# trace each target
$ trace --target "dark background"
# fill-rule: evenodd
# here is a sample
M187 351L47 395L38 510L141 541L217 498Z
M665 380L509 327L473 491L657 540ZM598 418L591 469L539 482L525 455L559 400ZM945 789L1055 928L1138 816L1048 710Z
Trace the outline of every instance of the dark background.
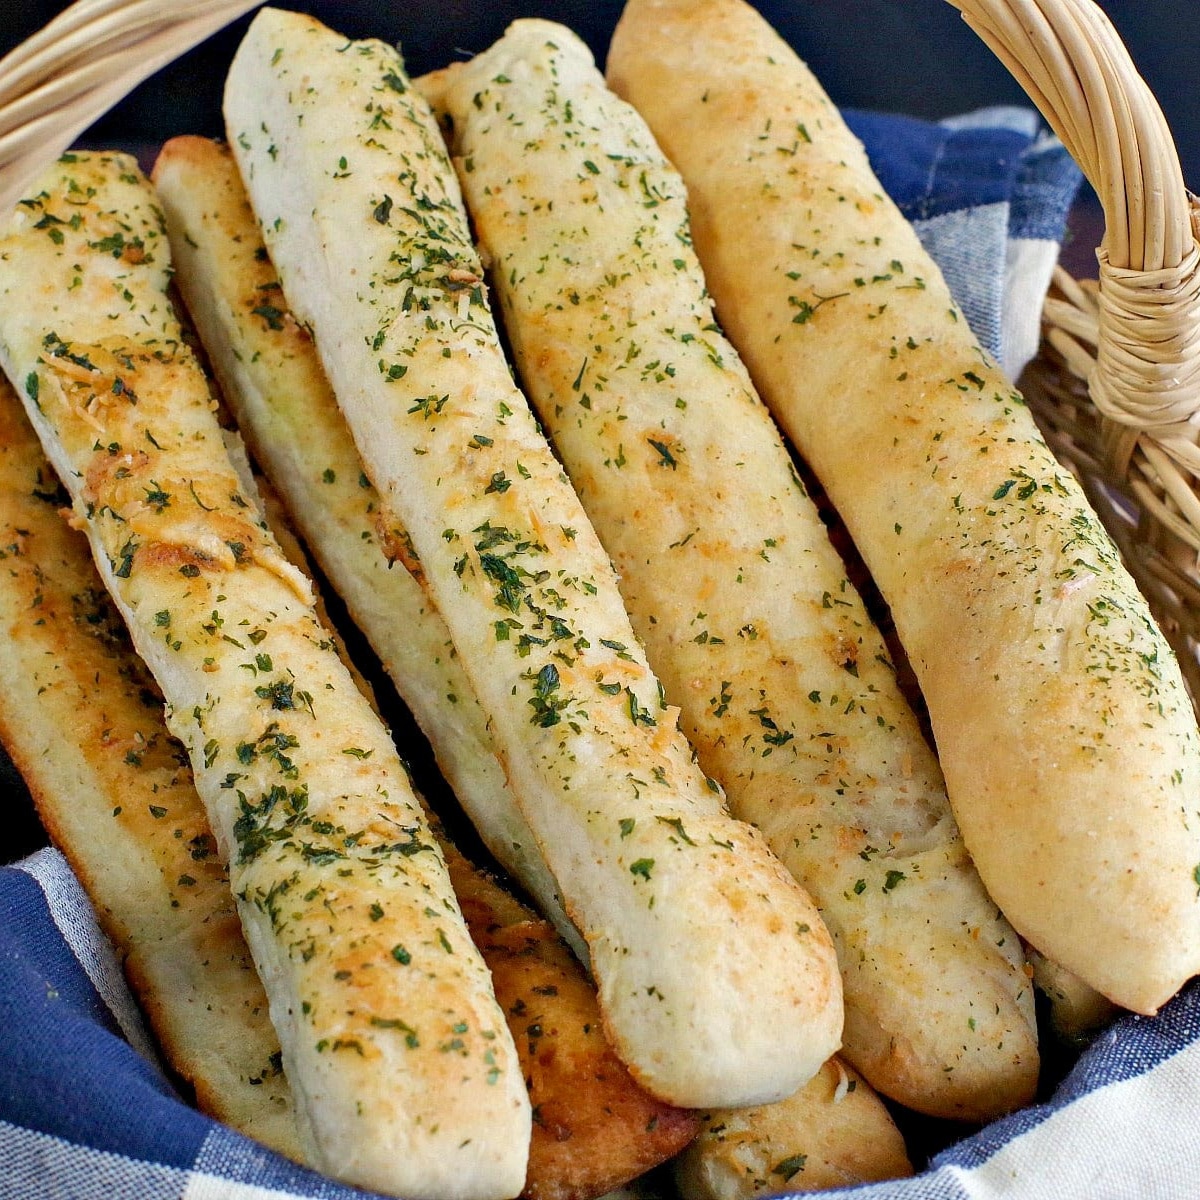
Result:
M758 7L806 59L837 104L936 118L990 103L1028 103L1023 93L946 0L759 0ZM448 0L424 4L411 0L275 0L282 6L306 11L349 36L376 36L401 45L411 72L415 75L486 48L515 16L537 15L565 22L588 41L601 62L623 0ZM1196 0L1100 0L1165 111L1180 151L1186 181L1200 191L1200 95L1193 80L1200 67L1200 6ZM164 138L179 133L221 134L219 100L224 70L250 17L246 17L149 80L80 140L86 145L119 147L150 153ZM0 749L0 863L20 857L45 841L23 788ZM53 0L0 0L0 55L45 24L66 5ZM1094 248L1101 231L1094 198L1084 190L1063 257L1074 274L1094 272Z

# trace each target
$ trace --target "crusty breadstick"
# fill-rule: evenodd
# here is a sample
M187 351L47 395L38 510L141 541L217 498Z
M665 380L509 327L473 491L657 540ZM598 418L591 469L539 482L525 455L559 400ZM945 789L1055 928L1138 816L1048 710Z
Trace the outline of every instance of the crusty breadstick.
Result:
M797 879L812 893L838 947L846 1006L843 1052L879 1089L915 1109L943 1116L983 1120L1029 1100L1037 1084L1038 1062L1032 995L1019 940L988 897L962 846L935 759L898 687L884 646L738 357L717 327L690 239L683 186L639 116L607 89L585 45L562 25L525 19L484 53L431 81L448 116L465 197L498 294L521 378L617 570L633 622L706 770L723 784L735 815L756 824Z
M58 509L68 503L7 380L0 377L0 543L6 550L0 581L0 627L7 647L0 659L0 736L34 797L39 816L88 892L102 926L114 944L166 1060L205 1112L294 1159L302 1157L276 1036L268 1018L266 998L242 938L232 894L182 749L164 728L161 702L149 673L128 644L128 635L92 564L84 535L70 528Z
M231 144L292 310L310 328L369 475L404 527L492 730L519 802L589 951L610 1039L644 1087L678 1104L741 1103L785 1095L812 1075L837 1044L841 1026L840 984L830 940L811 902L751 828L733 820L697 766L630 627L609 561L510 375L489 311L457 184L429 110L406 82L398 54L377 42L348 43L310 19L266 8L256 17L231 66L224 101Z
M1119 1012L1116 1006L1077 977L1034 951L1030 956L1035 987L1045 996L1048 1006L1050 1026L1057 1037L1066 1043L1082 1046L1113 1021Z
M594 1200L632 1181L682 1151L700 1131L702 1114L658 1101L636 1084L605 1038L595 989L571 948L552 925L507 891L501 882L468 860L448 837L436 814L428 813L431 827L445 858L448 873L472 939L489 970L496 996L514 1040L534 1115L526 1177L521 1196L527 1200ZM269 524L290 560L304 568L308 565L277 494L257 478ZM866 1107L858 1104L856 1127L861 1134L866 1127ZM358 685L371 696L370 686L348 660ZM255 224L245 233L252 246L262 244ZM870 1132L877 1140L899 1135L892 1128ZM192 181L202 194L213 180L195 176ZM286 1081L277 1080L276 1087L288 1099ZM260 1006L266 1005L255 976Z
M395 555L405 553L404 536L384 528L378 494L363 473L361 460L321 368L309 335L291 316L228 148L209 139L181 136L166 142L155 163L154 179L165 213L181 292L241 433L286 503L299 530L361 631L366 635L434 749L440 767L496 859L530 892L541 908L579 951L583 945L562 911L556 885L511 794L482 711L458 663L445 624L414 575L393 565Z
M268 993L307 1153L323 1170L344 1180L413 1197L503 1197L517 1194L524 1178L531 1115L513 1044L451 891L446 871L386 730L358 691L314 613L310 588L255 517L222 444L209 387L182 335L167 297L169 249L150 185L124 155L71 155L57 164L5 224L0 249L7 267L0 288L0 354L91 543L97 567L166 698L168 725L185 747L235 894L248 945Z
M1075 480L1055 461L1017 392L980 348L911 227L887 198L833 105L793 52L743 0L629 0L614 36L608 67L614 88L638 107L688 184L695 240L720 316L765 399L824 484L887 601L927 702L949 794L964 840L992 896L1020 932L1042 952L1123 1006L1151 1013L1200 968L1200 813L1200 738L1177 662Z
M794 1095L774 1105L705 1114L704 1130L676 1161L675 1176L683 1200L751 1200L756 1196L783 1191L808 1192L905 1177L913 1173L902 1138L879 1098L858 1075L835 1059Z

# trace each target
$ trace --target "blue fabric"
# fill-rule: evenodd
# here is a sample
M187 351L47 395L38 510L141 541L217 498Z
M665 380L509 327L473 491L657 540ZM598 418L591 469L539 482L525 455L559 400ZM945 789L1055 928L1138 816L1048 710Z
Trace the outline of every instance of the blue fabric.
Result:
M123 1014L118 970L103 965L108 950L79 890L54 851L41 851L33 860L0 870L0 1017L4 1030L0 1063L0 1195L6 1200L153 1200L202 1196L233 1200L303 1197L349 1200L366 1194L325 1181L200 1115L178 1098L148 1052L138 1052L136 1019ZM1196 1194L1197 1188L1174 1190L1200 1155L1200 1084L1200 995L1190 989L1154 1020L1127 1018L1089 1050L1050 1102L996 1123L936 1157L928 1171L912 1180L835 1193L884 1200L966 1197L1144 1200ZM899 117L854 113L849 116L883 181L935 255L968 318L994 355L1003 354L1016 296L1023 287L1036 314L1080 176L1056 142L1040 133L1031 114L1002 109L936 125ZM1012 267L1028 260L1013 251L1023 245L1038 245L1044 275ZM1045 1164L1067 1154L1070 1172L1060 1178Z
M1002 106L935 123L892 115L847 111L847 123L863 143L879 181L913 225L924 246L940 267L980 344L1015 378L1037 351L1040 336L1039 315L1068 215L1082 180L1079 170L1058 140L1044 133L1033 110Z
M1035 238L1058 242L1062 236L1064 218L1080 186L1081 175L1078 167L1058 139L1038 139L1023 150L1011 197L1010 236L1016 238Z
M0 961L3 965L3 984L0 988L0 1027L7 1031L0 1087L0 1113L6 1121L72 1142L185 1168L194 1160L207 1132L207 1122L197 1113L181 1107L161 1074L124 1039L114 1015L64 939L50 911L46 895L33 876L6 869L0 882Z
M1002 126L963 129L897 116L851 111L844 114L848 125L864 144L881 184L910 220L919 221L961 209L1008 201L1012 197L1015 183L1031 138L1022 131Z

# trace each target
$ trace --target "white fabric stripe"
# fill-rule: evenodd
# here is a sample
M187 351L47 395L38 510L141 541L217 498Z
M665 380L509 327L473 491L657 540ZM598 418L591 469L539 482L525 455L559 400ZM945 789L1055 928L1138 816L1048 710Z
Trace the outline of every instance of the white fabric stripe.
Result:
M196 1172L189 1176L186 1187L179 1200L298 1200L295 1193L282 1191L234 1181L209 1174Z
M271 1186L270 1180L279 1163L287 1170L293 1169L291 1163L284 1163L264 1147L221 1128L216 1128L209 1132L195 1158L193 1173L184 1200L295 1200L295 1194L281 1181L279 1187ZM323 1181L302 1193L306 1197L311 1195L343 1197L350 1191L331 1181ZM256 1177L264 1181L256 1184L233 1182L229 1176ZM354 1195L367 1195L355 1191Z
M1037 112L1031 108L1022 106L998 105L983 108L941 119L937 123L945 128L957 130L1005 128L1032 138L1038 132L1040 121Z
M1200 1193L1200 1119L1200 1045L1192 1043L1153 1069L1137 1077L1104 1086L1057 1111L1032 1130L1001 1148L976 1169L952 1171L971 1200L1118 1200L1175 1200Z
M62 1139L0 1121L0 1195L7 1200L182 1200L187 1174L177 1169L76 1145Z
M1010 238L1006 246L1001 336L1001 364L1010 379L1015 381L1039 351L1042 311L1054 267L1058 260L1060 248L1058 243L1048 240L1028 238Z
M143 1057L161 1070L160 1063L125 980L111 944L98 925L91 903L61 853L54 848L46 848L15 865L36 881L46 898L51 917L67 945L112 1014L126 1039Z

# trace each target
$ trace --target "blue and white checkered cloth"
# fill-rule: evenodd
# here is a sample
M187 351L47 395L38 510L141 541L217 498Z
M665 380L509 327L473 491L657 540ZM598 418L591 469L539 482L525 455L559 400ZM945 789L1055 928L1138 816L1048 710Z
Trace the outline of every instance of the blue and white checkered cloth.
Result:
M118 966L81 889L57 851L44 850L16 866L0 869L0 1026L6 1030L0 1052L0 1198L6 1200L361 1200L364 1193L322 1179L202 1116L178 1098L156 1060ZM1169 1200L1200 1195L1200 991L1191 986L1154 1019L1125 1017L1091 1046L1049 1100L996 1123L935 1156L926 1170L912 1179L827 1194L859 1200ZM882 182L916 225L981 340L1015 374L1036 349L1036 319L1080 176L1056 142L1039 133L1032 113L995 109L936 125L888 116L850 114L852 126L867 145Z
M881 183L915 227L927 251L938 262L977 338L1015 380L1038 349L1042 304L1058 254L1066 215L1080 184L1080 172L1056 138L1040 130L1037 113L1025 108L995 107L934 123L888 115L848 112L845 119L865 145Z

